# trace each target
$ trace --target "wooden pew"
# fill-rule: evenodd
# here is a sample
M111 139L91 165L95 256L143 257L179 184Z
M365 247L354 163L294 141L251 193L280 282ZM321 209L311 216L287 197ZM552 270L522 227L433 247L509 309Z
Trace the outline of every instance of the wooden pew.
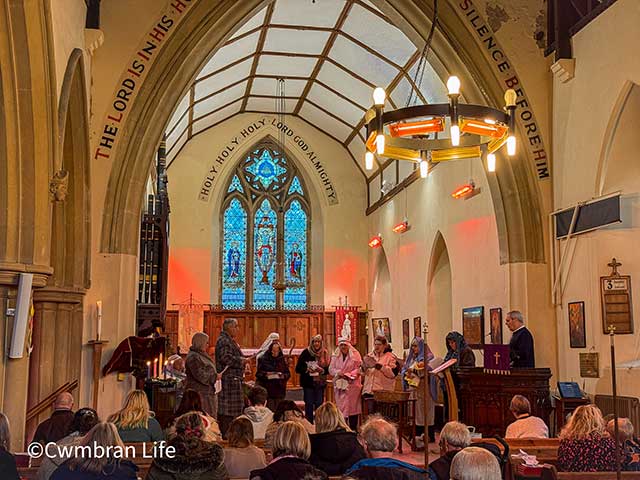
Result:
M558 472L557 477L558 480L616 480L616 472ZM640 472L622 472L621 478L627 480L636 480L640 479Z

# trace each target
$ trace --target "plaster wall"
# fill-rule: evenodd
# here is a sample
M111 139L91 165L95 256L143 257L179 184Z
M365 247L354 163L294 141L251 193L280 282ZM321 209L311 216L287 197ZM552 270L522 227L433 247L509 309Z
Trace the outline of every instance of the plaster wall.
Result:
M85 29L86 5L84 1L80 0L54 0L50 2L51 4L51 14L54 43L54 47L57 93L59 98L69 57L74 48L79 48L84 50L85 44L84 33Z
M442 357L446 352L445 335L452 329L462 332L462 308L483 305L485 309L485 325L487 334L489 308L502 307L505 314L509 307L509 266L500 264L496 222L486 178L479 159L446 162L438 165L426 179L418 179L404 191L369 216L369 234L382 233L384 250L389 264L392 298L390 304L378 304L374 295L370 304L373 317L390 317L394 351L399 354L402 350L402 319L420 316L429 324L428 342L435 354ZM432 291L428 291L430 262L438 233L442 235L449 260L450 278L441 270L446 267L435 254L434 276L431 285ZM449 195L455 188L468 181L471 175L481 193L467 200L455 200ZM406 216L413 227L401 236L392 232L391 228ZM428 305L429 298L442 303L436 309ZM480 352L476 351L477 365L483 364ZM509 332L505 331L503 337L505 342L509 341ZM378 254L371 251L370 262ZM540 367L545 364L545 359L539 358ZM413 323L411 319L411 336L413 336ZM447 291L451 297L447 303Z
M168 167L168 173L171 214L168 305L183 302L191 293L202 302L219 303L220 239L220 210L230 175L249 148L267 135L278 138L278 132L272 124L275 115L246 113L239 115L197 135L188 142ZM312 212L311 251L311 304L337 305L339 297L348 296L350 304L365 305L367 294L367 227L363 219L366 206L366 190L362 176L344 148L312 126L297 118L286 117L285 123L309 145L329 176L339 201L338 205L329 205L324 184L312 162L288 136L285 146L300 170L310 195ZM198 199L198 195L212 165L217 167L208 203ZM221 165L215 161L218 155L237 137L240 143ZM265 119L265 125L244 137L241 132L254 123Z
M633 0L619 0L572 38L575 61L575 77L566 83L554 78L553 128L555 168L554 203L558 210L603 194L622 190L622 223L575 237L575 251L566 274L566 284L556 314L560 371L560 379L576 381L590 393L611 394L609 340L603 331L601 309L599 277L611 274L607 264L614 256L622 263L619 272L632 275L632 296L637 299L640 294L637 274L640 270L640 251L638 240L640 221L640 180L638 176L638 149L637 130L640 123L640 63L629 60L637 57L636 45L640 42L640 4ZM583 349L569 349L567 302L585 301L587 347ZM617 365L640 359L640 334L616 336ZM618 394L640 396L640 368L618 368ZM600 379L582 379L579 369L579 352L598 351L600 359ZM633 310L637 328L640 309L636 300ZM566 240L558 244L561 253L566 247Z

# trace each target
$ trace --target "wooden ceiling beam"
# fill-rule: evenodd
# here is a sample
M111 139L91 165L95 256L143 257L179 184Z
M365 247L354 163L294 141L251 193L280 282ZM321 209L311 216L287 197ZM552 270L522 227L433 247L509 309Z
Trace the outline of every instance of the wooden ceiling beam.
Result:
M294 115L298 115L303 104L329 53L334 44L339 32L347 18L350 10L353 4L353 0L348 0L345 4L335 24L334 29L327 40L318 60L304 88L300 98L296 106L293 111Z
M260 55L264 47L269 24L273 14L275 4L272 3L268 5L267 9L258 40L258 41L250 72L250 76L256 73L259 61ZM241 112L245 110L248 97L252 87L253 82L253 78L250 78L247 84L243 101L240 110Z

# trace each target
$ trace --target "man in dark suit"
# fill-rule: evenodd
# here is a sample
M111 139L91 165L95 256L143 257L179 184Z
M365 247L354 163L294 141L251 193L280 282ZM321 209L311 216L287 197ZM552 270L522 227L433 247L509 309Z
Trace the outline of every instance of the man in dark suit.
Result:
M535 368L534 343L531 332L525 327L522 312L515 310L507 313L505 323L512 333L512 337L510 343L510 359L512 368Z

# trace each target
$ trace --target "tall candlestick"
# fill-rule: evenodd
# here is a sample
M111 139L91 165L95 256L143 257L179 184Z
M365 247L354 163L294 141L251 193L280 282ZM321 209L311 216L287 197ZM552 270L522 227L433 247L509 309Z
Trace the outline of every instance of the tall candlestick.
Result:
M161 372L160 369L162 369L164 364L163 361L163 353L160 353L159 360L159 364L158 362L159 368L159 377Z
M157 378L158 368L158 360L159 359L155 358L153 364L153 378Z
M147 368L147 379L150 379L151 377L151 362L149 361L146 362Z
M97 318L97 322L96 339L100 340L101 335L102 317L102 301L98 300L96 303Z

